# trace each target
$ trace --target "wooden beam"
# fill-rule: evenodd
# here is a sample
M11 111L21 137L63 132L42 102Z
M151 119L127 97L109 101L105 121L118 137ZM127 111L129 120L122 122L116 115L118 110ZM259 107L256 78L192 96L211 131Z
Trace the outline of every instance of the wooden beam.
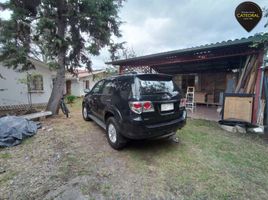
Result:
M211 73L226 72L230 71L229 69L221 68L223 69L218 69L202 70L183 70L177 71L179 70L174 71L170 70L157 70L156 68L156 71L160 73L173 74L184 74L199 73L207 73L209 71Z
M231 66L221 65L215 66L211 65L213 66L206 66L200 67L198 66L194 67L186 66L176 67L176 66L164 68L162 67L154 67L157 71L166 72L179 73L184 72L188 73L191 72L193 73L209 71L216 71L214 72L221 71L226 71L237 68L236 66Z
M141 66L157 66L171 64L186 63L204 61L208 61L216 59L229 58L240 56L250 55L253 54L257 54L258 52L258 50L249 50L251 51L239 52L234 53L232 52L228 52L227 54L223 53L211 54L201 56L199 55L178 56L174 58L168 58L156 59L148 61L138 61L122 64L122 66L125 65L132 66L130 67Z
M259 104L259 98L261 98L262 91L260 91L261 76L262 72L261 65L262 67L263 61L264 51L262 51L264 50L260 51L258 58L258 71L256 83L255 88L255 93L253 109L253 123L257 124L257 119L258 109L260 105Z
M40 112L24 115L20 116L26 119L30 120L34 119L48 116L52 115L52 112L50 111L42 111L44 112Z
M205 69L209 69L226 68L238 68L238 64L233 63L227 64L201 64L201 65L197 63L198 64L184 65L173 65L162 67L164 66L155 66L153 67L159 70L186 70Z

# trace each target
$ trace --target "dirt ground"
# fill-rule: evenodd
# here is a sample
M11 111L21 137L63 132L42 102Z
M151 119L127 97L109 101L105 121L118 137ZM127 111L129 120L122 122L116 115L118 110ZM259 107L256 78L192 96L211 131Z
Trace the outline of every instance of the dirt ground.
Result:
M188 124L182 131L178 131L179 143L168 140L161 140L132 142L122 151L113 150L109 145L103 130L94 123L83 121L80 111L80 102L71 107L71 118L66 118L62 115L42 121L43 126L34 137L25 140L22 144L15 147L0 149L0 199L107 199L268 199L268 146L259 138L254 136L228 133L219 129L216 123L199 120L188 120Z

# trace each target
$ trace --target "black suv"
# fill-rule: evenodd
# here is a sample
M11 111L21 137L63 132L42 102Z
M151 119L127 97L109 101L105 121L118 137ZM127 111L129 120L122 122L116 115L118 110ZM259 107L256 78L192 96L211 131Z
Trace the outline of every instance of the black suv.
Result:
M186 112L185 107L180 105L181 95L180 89L176 86L172 80L172 76L161 74L126 74L101 80L95 84L91 91L87 91L82 104L82 114L85 121L93 120L106 130L109 144L115 149L119 149L125 146L128 139L144 139L162 137L168 137L174 135L178 129L182 128L186 122Z

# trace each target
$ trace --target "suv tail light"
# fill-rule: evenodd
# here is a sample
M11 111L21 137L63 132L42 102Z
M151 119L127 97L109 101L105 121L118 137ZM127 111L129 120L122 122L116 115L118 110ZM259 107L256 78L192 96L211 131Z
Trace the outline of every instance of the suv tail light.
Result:
M134 112L138 114L141 114L143 112L153 112L154 110L154 109L153 105L151 101L137 101L133 102L129 102L130 109Z
M180 107L179 105L180 108L185 107L186 107L186 103L187 99L185 98L181 98L180 103Z

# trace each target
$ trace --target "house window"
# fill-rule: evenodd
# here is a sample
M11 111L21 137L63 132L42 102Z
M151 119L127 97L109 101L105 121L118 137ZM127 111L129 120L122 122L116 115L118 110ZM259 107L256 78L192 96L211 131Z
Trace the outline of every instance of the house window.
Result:
M42 75L33 75L29 74L27 78L28 80L28 91L31 92L39 92L44 90L43 85L43 79Z

